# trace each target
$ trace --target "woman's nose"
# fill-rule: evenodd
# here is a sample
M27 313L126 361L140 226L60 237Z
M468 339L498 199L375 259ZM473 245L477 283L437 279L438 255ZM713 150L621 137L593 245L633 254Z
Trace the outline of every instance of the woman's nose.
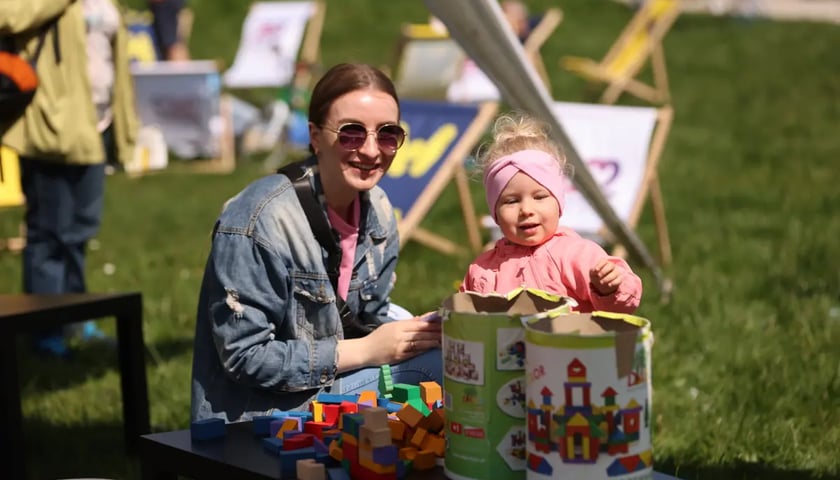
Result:
M361 154L373 158L378 156L380 151L376 135L368 134L365 139L364 144L357 150Z

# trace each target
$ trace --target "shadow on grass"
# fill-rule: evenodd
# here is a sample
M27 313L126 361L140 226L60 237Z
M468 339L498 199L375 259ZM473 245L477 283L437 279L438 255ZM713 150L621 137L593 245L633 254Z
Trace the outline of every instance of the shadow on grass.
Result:
M740 463L722 466L718 465L711 466L680 463L677 467L673 459L657 459L655 465L656 471L677 477L682 480L758 480L839 480L840 476L834 475L820 475L811 471L799 470L784 470L764 465L748 463Z
M31 479L66 478L92 478L123 479L140 478L139 461L136 453L128 454L125 449L123 427L121 423L94 424L59 426L36 419L24 419L25 450L27 478Z
M17 345L19 368L19 376L23 395L31 395L54 390L68 388L102 376L109 371L119 372L118 354L115 341L109 345L101 342L93 342L71 349L71 357L67 359L48 357L33 352L28 338L21 338ZM145 361L147 368L191 352L193 347L192 338L179 338L147 344Z

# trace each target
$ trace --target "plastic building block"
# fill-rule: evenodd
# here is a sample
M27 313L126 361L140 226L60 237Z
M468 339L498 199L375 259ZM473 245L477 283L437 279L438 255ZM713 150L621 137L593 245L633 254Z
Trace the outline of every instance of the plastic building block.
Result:
M427 450L420 450L415 457L412 462L412 470L426 470L433 469L436 465L436 461L434 452Z
M326 404L339 404L343 401L348 401L352 403L356 403L357 397L356 395L344 395L324 393L317 394L316 400L321 403Z
M360 405L377 406L377 402L378 396L376 391L362 391L359 395L359 397L356 403Z
M190 428L191 436L191 440L204 441L214 440L224 438L226 431L224 420L216 418L212 418L208 419L198 420L192 422Z
M360 429L358 439L359 444L368 448L373 448L391 445L391 431L387 424L383 427L371 427L366 424L360 426Z
M310 447L314 448L313 441L315 437L313 435L304 433L297 433L284 439L283 448L285 450L293 450L305 448Z

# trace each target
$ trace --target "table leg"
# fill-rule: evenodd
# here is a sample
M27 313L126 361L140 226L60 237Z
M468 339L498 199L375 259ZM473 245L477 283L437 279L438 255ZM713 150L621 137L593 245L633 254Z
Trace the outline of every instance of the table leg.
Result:
M20 386L18 376L18 366L16 352L16 336L7 334L1 336L0 347L2 358L0 365L0 385L3 391L0 395L0 403L2 427L0 427L0 464L9 469L12 479L25 479L25 460L20 391Z
M120 369L126 448L129 452L136 452L140 435L151 433L149 411L147 381L145 366L145 352L142 325L142 298L138 296L130 301L131 305L117 316L117 329L118 351Z

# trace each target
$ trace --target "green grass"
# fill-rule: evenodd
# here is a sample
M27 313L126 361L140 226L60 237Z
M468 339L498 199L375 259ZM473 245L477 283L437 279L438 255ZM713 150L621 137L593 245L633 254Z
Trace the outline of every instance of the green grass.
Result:
M683 15L665 40L675 118L659 169L674 252L674 266L667 271L677 286L670 304L660 304L652 275L640 269L647 291L639 312L654 323L655 448L658 468L688 478L745 479L840 478L840 350L840 268L840 218L834 211L840 203L840 138L835 134L840 123L840 28L827 24L789 23ZM212 225L223 201L264 172L259 159L248 159L231 176L189 175L176 166L164 173L137 179L109 176L103 226L88 259L89 285L92 291L143 291L152 424L155 430L187 429L194 310ZM21 378L28 464L32 478L83 476L137 478L138 465L123 452L118 376L113 350L86 347L72 364L62 364L35 358L21 347ZM381 65L392 63L400 22L424 20L427 11L419 0L396 2L349 0L329 3L322 45L324 64L350 59ZM632 12L607 0L564 0L565 19L543 50L556 100L579 101L592 98L584 82L558 69L561 55L602 56ZM471 258L448 258L411 242L402 251L394 300L417 312L433 308L449 294ZM196 57L233 60L245 3L191 0L197 19L191 47ZM456 192L450 187L426 219L424 227L454 238L464 238ZM0 253L0 292L19 292L20 256ZM15 231L21 210L0 211L0 234ZM643 241L653 249L656 234L648 211L637 229ZM535 11L557 4L547 0L528 2ZM485 211L479 185L472 190L478 207ZM102 321L102 327L113 333L113 321ZM116 268L106 275L106 263Z

